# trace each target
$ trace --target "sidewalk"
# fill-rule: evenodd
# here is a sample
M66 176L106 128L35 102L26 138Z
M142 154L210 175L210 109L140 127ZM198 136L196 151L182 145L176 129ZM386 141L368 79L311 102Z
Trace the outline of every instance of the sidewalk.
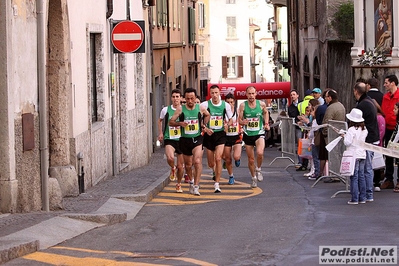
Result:
M94 228L113 224L133 219L146 202L150 201L169 181L169 169L164 158L164 149L158 149L152 156L149 164L145 166L106 180L89 189L77 197L64 198L63 202L64 210L48 212L5 214L0 215L0 264L36 251L47 248L84 233Z

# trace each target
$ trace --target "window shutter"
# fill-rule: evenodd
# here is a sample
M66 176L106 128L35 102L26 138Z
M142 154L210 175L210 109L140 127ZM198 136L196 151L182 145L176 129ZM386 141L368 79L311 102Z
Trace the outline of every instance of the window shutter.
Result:
M227 78L227 58L226 56L222 56L222 76L223 78Z
M196 37L195 28L196 30L195 23L195 9L191 8L188 9L189 27L189 44L194 45L195 43Z
M198 17L199 21L199 26L197 26L201 29L205 28L205 7L204 3L199 3L198 8L199 6L199 10L198 14L199 13Z
M238 56L238 73L237 77L239 77L239 78L243 77L243 56Z

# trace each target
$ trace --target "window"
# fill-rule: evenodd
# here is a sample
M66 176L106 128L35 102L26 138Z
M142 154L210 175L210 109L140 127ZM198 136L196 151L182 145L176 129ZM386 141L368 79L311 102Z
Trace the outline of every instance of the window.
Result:
M313 69L314 67L313 74L314 79L313 82L313 87L319 87L320 89L320 71L318 59L317 57L314 58Z
M227 29L227 38L235 38L237 37L236 32L236 17L226 17Z
M201 66L204 66L205 65L204 60L204 46L203 44L199 44L198 46L199 60L201 62Z
M304 25L302 26L307 27L309 24L309 19L308 12L309 14L308 5L308 1L306 0L304 2Z
M157 0L156 6L157 12L157 26L160 27L165 27L167 24L167 16L168 18L167 9L166 0Z
M178 29L182 28L181 27L181 14L182 6L180 0L176 0L177 2L177 17Z
M320 0L314 0L314 21L317 26L318 24L318 1Z
M198 3L198 27L201 29L205 28L205 7L204 3Z
M172 19L173 17L172 25L175 30L177 28L180 29L180 21L181 5L181 0L173 0L172 3Z
M223 56L222 59L222 77L225 78L238 78L243 77L243 56Z
M188 30L189 36L189 44L194 45L196 42L196 34L195 29L196 31L195 20L195 9L194 9L190 7L188 8L189 14L189 32Z
M308 56L306 55L304 59L303 67L304 73L303 72L304 78L304 91L310 89L310 72Z
M96 75L97 77L96 64L97 64L96 59L96 34L91 33L90 36L90 83L91 89L90 87L91 93L91 114L92 122L97 122L98 120L98 105L97 84L97 80Z
M226 0L226 4L234 4L237 2L234 0Z

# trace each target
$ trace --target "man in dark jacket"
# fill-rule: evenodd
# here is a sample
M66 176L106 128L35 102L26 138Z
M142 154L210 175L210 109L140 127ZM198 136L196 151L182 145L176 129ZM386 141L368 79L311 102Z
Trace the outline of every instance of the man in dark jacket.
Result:
M357 82L354 87L354 96L358 102L356 107L363 112L363 116L364 122L368 132L366 139L366 143L378 145L379 143L379 132L377 120L377 109L371 98L367 96L366 89L366 84L362 82ZM373 181L374 174L372 166L372 160L374 156L374 152L366 150L366 159L364 172L366 181L366 201L370 202L373 201L373 192L374 188Z
M375 99L380 106L382 105L382 100L384 95L378 88L378 80L375 78L371 78L367 80L366 84L366 88L367 94L370 98Z
M295 123L299 123L299 119L298 117L300 114L298 107L299 99L299 94L296 90L292 90L290 93L291 103L288 108L288 116L292 118L294 118ZM308 161L307 159L302 159L302 158L298 156L298 160L301 165L297 170L298 171L307 171ZM299 139L302 138L302 133L301 129L297 126L295 126L296 144L297 144Z

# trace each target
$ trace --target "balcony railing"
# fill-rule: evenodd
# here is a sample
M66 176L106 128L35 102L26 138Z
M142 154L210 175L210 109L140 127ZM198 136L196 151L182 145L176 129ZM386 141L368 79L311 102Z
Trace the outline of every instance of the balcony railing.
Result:
M278 41L277 44L277 60L281 63L283 64L288 62L288 43L286 42Z

